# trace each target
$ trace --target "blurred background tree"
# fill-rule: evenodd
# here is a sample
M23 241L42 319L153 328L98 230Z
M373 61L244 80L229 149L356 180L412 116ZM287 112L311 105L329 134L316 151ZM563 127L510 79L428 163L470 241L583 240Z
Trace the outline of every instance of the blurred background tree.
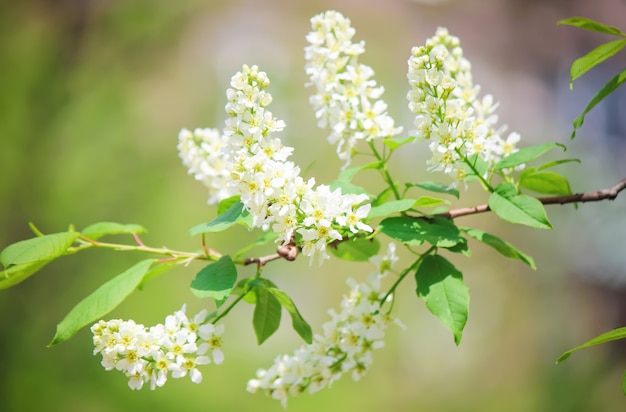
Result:
M302 48L310 17L326 9L337 9L349 17L368 48L362 60L376 70L376 80L386 87L385 99L398 123L410 129L411 117L406 107L406 63L411 46L420 44L441 25L460 38L467 57L474 65L474 80L501 102L500 117L529 144L555 140L566 143L584 164L566 166L575 192L607 187L625 176L626 93L617 93L590 114L576 141L568 142L572 121L594 93L624 62L624 55L613 58L611 67L589 73L568 90L568 64L602 41L592 33L556 26L556 20L581 15L623 28L624 1L423 0L294 2L285 0L165 1L32 0L0 3L0 229L0 247L29 236L29 220L47 233L106 220L142 224L150 230L142 239L149 244L191 249L199 245L186 229L215 215L202 186L186 175L175 150L180 127L221 127L228 79L243 63L257 64L270 75L274 113L288 124L281 137L297 150L293 158L321 182L330 182L340 166L309 108ZM620 197L616 202L548 209L557 230L538 233L502 223L487 215L471 217L471 224L502 234L537 259L538 272L501 259L478 245L471 245L475 259L459 261L472 292L472 309L463 344L457 349L444 328L409 296L415 293L407 287L395 313L408 325L408 331L392 330L367 377L356 383L344 378L329 390L290 401L290 411L357 409L365 411L394 410L479 411L617 411L625 408L618 382L626 363L622 346L606 346L575 355L578 361L555 366L553 361L565 350L608 329L626 324L624 238L626 205ZM41 273L14 288L0 292L0 409L8 411L163 411L280 409L278 402L245 393L245 384L258 367L268 367L275 355L301 344L288 326L260 348L255 344L249 308L238 308L226 321L225 364L206 366L200 387L178 379L155 391L131 391L122 375L105 373L91 352L91 335L85 330L61 346L46 349L56 324L80 300L105 280L127 268L135 257L92 250L48 265ZM272 275L294 298L314 328L326 319L326 308L338 306L348 265L332 261L320 271L301 261L276 264ZM191 312L211 303L198 301L187 288L199 267L173 271L154 281L115 310L112 316L154 325L187 301ZM426 148L415 145L397 166L397 174L414 181L438 178L425 172ZM244 230L208 239L228 254L239 246ZM464 202L484 203L485 198L465 196Z

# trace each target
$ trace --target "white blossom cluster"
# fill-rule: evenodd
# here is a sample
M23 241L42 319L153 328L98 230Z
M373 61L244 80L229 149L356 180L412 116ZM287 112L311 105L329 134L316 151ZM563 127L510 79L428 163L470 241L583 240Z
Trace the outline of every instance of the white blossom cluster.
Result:
M226 184L228 177L228 172L225 166L225 161L221 150L226 144L226 140L218 129L208 128L201 129L197 127L193 132L186 129L181 130L178 137L178 144L177 148L184 165L188 168L189 174L192 174L196 180L201 181L209 190L209 195L208 204L214 204L232 195Z
M94 349L94 355L100 353L102 357L101 365L107 370L120 370L130 379L128 383L131 389L140 389L149 382L151 390L164 385L170 373L173 378L179 378L189 375L193 383L201 383L202 375L197 367L211 362L210 354L215 364L223 363L224 357L221 349L224 324L215 325L205 322L208 313L204 309L191 319L187 318L184 305L182 309L166 317L165 322L148 328L131 320L126 321L118 319L106 321L102 320L92 326Z
M278 400L286 407L288 396L295 396L307 391L314 393L328 386L345 374L350 374L354 380L359 380L373 362L372 351L383 347L385 330L392 321L399 322L383 311L381 305L386 293L381 293L381 280L396 260L395 246L391 245L385 258L377 257L371 260L378 269L368 277L368 282L359 283L349 278L347 282L351 289L343 298L340 311L329 310L331 320L323 324L323 333L315 336L312 344L302 346L291 355L282 355L277 357L269 369L259 369L256 374L256 378L248 381L247 390L252 393L261 392Z
M506 155L517 151L515 144L521 139L517 133L510 133L506 138L502 137L507 127L496 129L497 117L494 113L497 107L491 95L487 95L481 99L478 98L479 86L473 84L470 62L465 59L458 38L449 34L446 28L438 28L434 37L427 40L425 46L413 47L408 64L408 78L411 89L407 95L410 110L416 115L414 123L417 129L416 134L418 139L428 140L432 158L429 162L433 171L440 171L453 176L457 181L464 182L468 171L466 166L471 157L476 154L489 164L493 164Z
M401 128L394 128L394 121L387 113L387 104L379 99L385 89L373 79L374 72L371 67L358 63L358 56L364 52L364 42L353 43L352 38L356 32L347 18L337 11L329 11L316 15L311 20L312 31L306 37L310 45L305 47L306 71L318 93L309 98L319 120L318 125L323 128L330 127L329 143L337 144L337 153L339 158L345 161L344 168L350 163L358 141L389 137L399 133Z
M228 183L240 197L244 207L253 217L253 226L271 229L279 234L278 241L287 244L295 238L304 255L323 260L328 257L326 250L327 243L342 239L347 232L372 231L371 227L362 222L371 208L370 204L360 205L369 199L366 195L342 194L340 189L331 190L329 186L321 185L314 188L315 182L313 178L306 181L300 176L300 168L286 159L293 153L293 148L284 146L280 139L270 136L273 132L282 130L285 126L283 121L276 119L267 107L272 101L271 95L265 90L269 84L268 76L256 66L245 66L231 78L231 88L227 90L226 112L229 116L224 131L227 144L223 150L226 155L226 165L230 175Z

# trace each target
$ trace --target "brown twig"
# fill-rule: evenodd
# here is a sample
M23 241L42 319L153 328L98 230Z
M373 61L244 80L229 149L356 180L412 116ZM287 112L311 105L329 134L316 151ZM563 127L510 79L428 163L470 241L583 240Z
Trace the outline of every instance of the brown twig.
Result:
M607 200L614 200L620 192L626 189L626 177L612 187L591 192L568 195L537 198L543 205L560 204L564 204L582 202L589 202ZM441 217L449 219L454 219L458 217L486 212L491 210L487 204L475 206L474 207L454 209L447 212L436 214L430 217Z

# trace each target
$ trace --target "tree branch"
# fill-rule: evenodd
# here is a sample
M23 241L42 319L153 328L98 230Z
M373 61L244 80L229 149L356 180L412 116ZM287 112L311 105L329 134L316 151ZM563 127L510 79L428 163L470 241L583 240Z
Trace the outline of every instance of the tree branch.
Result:
M620 192L626 189L626 177L617 184L612 187L592 192L560 196L545 197L537 198L543 205L560 204L564 204L582 202L590 202L606 200L614 200ZM486 212L491 210L487 204L472 207L455 209L450 211L433 215L432 217L441 217L449 219L454 219L458 217Z

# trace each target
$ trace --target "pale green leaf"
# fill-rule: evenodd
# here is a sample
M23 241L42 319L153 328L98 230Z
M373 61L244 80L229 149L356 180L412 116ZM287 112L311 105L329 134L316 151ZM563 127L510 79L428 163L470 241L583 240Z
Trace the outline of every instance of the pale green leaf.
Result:
M626 338L626 327L621 327L602 334L581 345L578 346L565 352L557 359L557 363L561 362L565 360L570 357L572 353L578 350L601 344L609 342Z
M539 171L537 172L526 173L520 176L520 180L519 182L520 186L538 193L558 195L567 195L572 193L568 180L560 174L549 171Z
M379 252L380 246L379 242L375 239L354 238L354 239L338 243L336 248L330 247L328 250L335 256L341 259L349 261L368 261L370 257L375 255Z
M23 281L39 271L43 267L50 261L40 261L14 265L1 271L0 274L0 290L11 287Z
M143 227L137 224L123 224L112 222L101 222L90 225L81 231L81 234L95 240L105 235L122 234L129 234L142 233L146 231Z
M405 211L413 207L417 199L402 199L400 200L394 200L372 207L367 217L372 218L383 216L387 216L396 213Z
M534 270L536 270L536 266L534 260L529 256L524 253L508 242L493 235L478 229L462 228L463 231L473 238L490 246L502 255L508 258L520 260L530 266Z
M514 153L510 154L502 159L494 165L494 170L508 169L531 161L537 158L556 147L560 147L566 150L565 146L561 144L553 142L532 146L521 149Z
M195 226L189 230L192 236L203 233L214 232L219 232L227 229L231 226L237 223L247 224L249 219L245 219L249 214L243 211L243 204L238 201L231 205L226 211L219 215L212 221Z
M622 33L621 30L615 27L606 25L597 21L588 18L582 17L573 17L558 21L557 24L564 25L568 25L591 31L612 35L626 36L626 34Z
M111 311L116 307L134 291L140 283L151 265L156 260L152 259L148 259L139 262L124 272L105 283L75 306L57 326L56 333L49 346L53 346L70 338L81 328L96 321Z
M575 60L572 64L570 70L570 88L573 88L573 82L595 66L603 62L617 53L626 46L626 39L619 39L612 41L600 45L585 55Z
M551 229L552 227L547 217L544 206L535 198L525 195L518 194L513 184L506 182L502 182L496 188L489 198L489 208L493 211L502 219L512 223L521 224L540 229Z
M80 234L76 232L62 232L60 233L50 234L13 243L0 252L0 263L6 267L12 265L25 264L25 263L49 261L64 255L67 250L75 241Z

